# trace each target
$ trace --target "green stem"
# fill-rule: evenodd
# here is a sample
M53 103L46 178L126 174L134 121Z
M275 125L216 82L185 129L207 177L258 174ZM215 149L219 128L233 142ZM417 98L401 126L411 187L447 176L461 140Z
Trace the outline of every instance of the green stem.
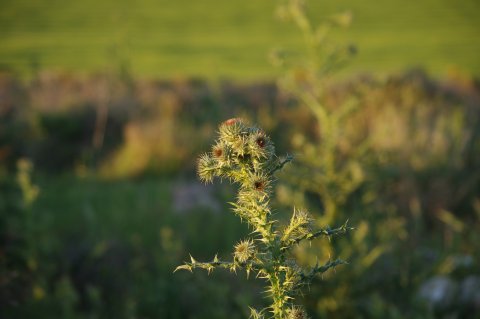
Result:
M272 274L270 278L273 302L272 307L273 314L275 319L284 319L286 315L286 306L287 296L282 288L282 284L281 279L279 275L279 272L275 270Z

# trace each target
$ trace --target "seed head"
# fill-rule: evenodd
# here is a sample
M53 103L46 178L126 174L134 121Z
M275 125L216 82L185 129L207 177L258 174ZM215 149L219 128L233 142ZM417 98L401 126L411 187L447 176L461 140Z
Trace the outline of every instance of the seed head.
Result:
M240 262L243 263L249 260L255 253L255 246L252 240L246 240L239 242L235 247L234 258Z

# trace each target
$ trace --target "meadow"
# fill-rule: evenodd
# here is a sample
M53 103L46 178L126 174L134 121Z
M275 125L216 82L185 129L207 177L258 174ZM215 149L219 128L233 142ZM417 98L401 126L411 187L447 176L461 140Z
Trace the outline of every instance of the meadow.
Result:
M478 2L472 1L424 0L410 3L394 0L372 3L344 0L325 2L310 1L308 12L315 22L347 9L354 14L351 27L331 30L329 39L335 48L354 42L358 53L329 78L311 70L301 35L291 24L278 21L275 1L152 1L21 1L1 0L0 8L0 318L94 318L249 319L249 306L260 309L268 305L262 280L239 271L173 272L176 267L190 260L189 253L199 260L210 260L216 254L223 260L232 259L232 247L253 231L230 211L238 189L225 182L205 185L197 179L197 156L210 151L220 122L237 117L262 127L271 138L278 154L293 154L295 160L275 175L271 204L275 219L286 225L294 207L309 209L318 227L339 226L347 222L356 229L341 237L326 238L294 248L291 255L306 269L339 257L349 263L316 277L296 302L303 305L311 318L480 318L480 75ZM282 69L271 66L271 49L285 48L299 64Z
M85 73L116 69L120 67L128 68L136 76L161 78L184 77L231 78L241 80L270 79L278 75L268 62L268 52L277 47L298 48L302 40L298 34L274 17L275 1L186 1L144 0L133 3L129 1L45 1L2 1L0 15L0 67L18 72L27 78L38 69L54 69ZM359 48L355 62L348 65L343 74L350 74L365 71L386 74L408 68L420 66L433 74L443 76L453 72L480 75L480 61L478 57L480 24L477 14L480 8L476 1L464 0L453 3L446 0L425 0L408 3L398 0L391 0L374 3L342 0L336 1L309 2L309 11L314 18L321 18L345 10L352 11L354 19L351 28L335 35L338 42L351 42Z

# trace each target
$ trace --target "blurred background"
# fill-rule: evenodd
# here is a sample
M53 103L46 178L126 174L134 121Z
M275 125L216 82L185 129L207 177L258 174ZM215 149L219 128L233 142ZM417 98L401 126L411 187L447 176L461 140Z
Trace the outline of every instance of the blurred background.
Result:
M308 208L322 226L343 224L346 220L357 229L348 235L297 248L294 255L306 266L338 256L350 263L318 278L300 300L312 318L480 318L480 4L473 0L437 0L362 2L348 0L308 2L308 12L313 22L334 18L350 27L329 29L330 44L349 47L356 55L321 81L321 100L327 115L323 119L298 97L298 87L310 83L306 72L275 67L271 52L280 48L302 62L303 36L291 23L285 23L276 1L163 0L117 1L0 0L0 318L249 318L248 306L265 307L262 281L222 272L171 273L190 253L199 260L210 260L216 253L228 260L234 244L250 232L228 209L236 190L226 183L204 186L195 179L196 156L210 149L218 123L232 117L242 117L263 127L271 136L279 153L293 153L297 160L279 175L274 194L279 220L287 219L294 206ZM285 85L285 74L293 75L296 87Z

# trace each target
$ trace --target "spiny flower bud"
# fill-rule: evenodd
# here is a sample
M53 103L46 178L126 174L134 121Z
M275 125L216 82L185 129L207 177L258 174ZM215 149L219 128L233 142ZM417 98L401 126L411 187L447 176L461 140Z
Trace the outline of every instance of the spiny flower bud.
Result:
M203 181L207 183L212 182L215 175L216 165L215 161L212 157L207 154L204 154L199 157L197 164L197 171L199 178Z
M235 247L234 258L240 262L241 263L243 263L249 260L255 253L255 246L252 240L246 240L239 242Z
M238 155L241 160L244 157L250 157L250 155L248 152L246 139L242 136L237 136L230 144L234 153Z
M214 146L212 150L212 155L216 158L222 158L224 155L224 150L222 145L220 144L218 144Z
M253 157L260 159L262 158L265 159L272 157L274 154L274 149L273 145L267 136L262 130L257 130L251 134L248 142L249 146L249 150Z
M302 307L296 306L292 306L288 311L288 319L306 319L308 318L306 313L304 309Z
M266 175L260 174L252 174L248 182L251 183L247 188L253 188L254 191L263 192L268 192L270 189L271 184L269 179Z
M220 141L212 147L212 151L211 153L212 157L216 160L219 165L223 167L227 166L231 166L233 164L231 160L232 150L228 145L221 141Z
M234 143L238 143L241 138L248 133L247 128L241 119L237 118L233 118L226 121L221 124L219 128L220 139L233 146Z

